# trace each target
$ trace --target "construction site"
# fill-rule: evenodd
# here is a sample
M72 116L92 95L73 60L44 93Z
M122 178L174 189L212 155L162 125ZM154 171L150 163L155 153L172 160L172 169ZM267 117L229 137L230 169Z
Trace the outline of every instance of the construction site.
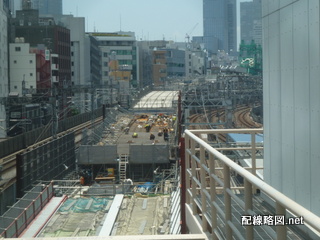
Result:
M178 125L176 108L173 104L177 101L178 92L152 92L143 98L133 113L117 107L108 109L104 121L92 128L85 129L75 137L75 158L76 166L75 171L70 171L62 180L42 181L20 200L5 214L0 218L5 221L21 211L13 210L21 207L21 203L32 216L40 211L24 231L13 233L17 230L14 226L6 228L4 237L60 237L126 235L147 235L179 233L180 229L178 176L177 153L177 137ZM40 209L35 210L31 207L34 200ZM69 166L65 163L63 171L68 171Z

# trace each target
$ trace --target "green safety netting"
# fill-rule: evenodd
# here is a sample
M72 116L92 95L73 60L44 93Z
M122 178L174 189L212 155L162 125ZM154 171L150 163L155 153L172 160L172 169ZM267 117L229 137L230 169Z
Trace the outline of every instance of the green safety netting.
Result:
M92 198L85 198L71 199L67 199L63 205L59 208L59 212L70 212L79 213L94 212L103 211L107 207L109 202L113 200L110 198L96 198L90 197Z

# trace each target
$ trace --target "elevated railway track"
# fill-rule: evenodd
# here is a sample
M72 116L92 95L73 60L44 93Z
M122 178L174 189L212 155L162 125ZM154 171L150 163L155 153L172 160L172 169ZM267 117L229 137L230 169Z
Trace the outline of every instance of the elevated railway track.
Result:
M2 191L8 186L15 182L16 174L16 156L26 151L30 151L51 141L55 138L52 136L51 136L35 143L10 154L7 156L0 158L0 165L2 166L0 184L0 192ZM95 127L95 126L103 121L103 117L101 116L93 120L87 121L69 129L58 134L57 133L56 139L57 138L59 138L69 133L74 132L75 136L75 142L76 146L78 145L81 140L81 136L84 129L91 128Z

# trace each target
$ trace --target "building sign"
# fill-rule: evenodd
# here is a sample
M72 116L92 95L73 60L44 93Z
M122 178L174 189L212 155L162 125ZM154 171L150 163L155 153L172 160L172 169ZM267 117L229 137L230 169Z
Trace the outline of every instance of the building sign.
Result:
M50 50L45 50L45 60L48 61L50 60Z

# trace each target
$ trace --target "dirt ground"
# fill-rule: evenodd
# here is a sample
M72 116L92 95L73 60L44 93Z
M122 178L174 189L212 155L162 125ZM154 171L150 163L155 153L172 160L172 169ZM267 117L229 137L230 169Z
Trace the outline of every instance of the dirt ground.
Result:
M169 225L168 226L169 212L169 195L163 195L152 197L144 196L146 195L137 194L129 198L125 198L120 210L118 217L115 224L116 228L114 229L112 235L151 235L164 234L168 233Z

